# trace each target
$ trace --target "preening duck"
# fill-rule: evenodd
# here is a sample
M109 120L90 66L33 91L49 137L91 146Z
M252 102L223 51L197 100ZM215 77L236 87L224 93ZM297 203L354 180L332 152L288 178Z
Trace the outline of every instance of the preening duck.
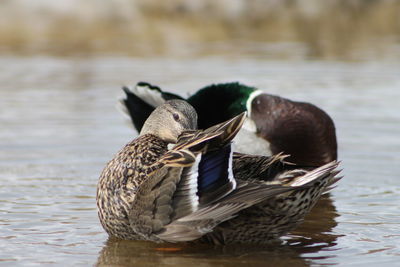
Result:
M286 233L298 225L323 193L327 192L338 179L336 176L338 163L334 161L316 169L310 170L285 162L282 154L270 157L233 153L232 140L241 128L246 117L245 113L203 130L197 130L197 115L195 109L184 100L169 100L155 109L146 120L138 137L123 147L106 166L99 178L96 197L100 222L108 234L122 239L145 240L160 242L174 242L199 241L217 244L242 243L265 243ZM172 148L168 149L168 144L173 144Z

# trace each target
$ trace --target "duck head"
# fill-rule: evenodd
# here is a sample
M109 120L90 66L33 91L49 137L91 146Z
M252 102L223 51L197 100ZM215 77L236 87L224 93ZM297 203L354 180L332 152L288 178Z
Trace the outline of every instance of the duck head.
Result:
M194 108L190 104L183 100L169 100L154 110L145 122L140 132L140 135L151 134L168 143L176 143L179 135L186 130L193 130L197 129L197 114Z
M258 91L257 88L244 85L238 82L217 84L210 85L203 88L187 99L189 103L191 103L199 114L199 128L204 129L225 121L230 119L233 117L238 115L243 112L248 110L248 106L253 98L252 95Z
M337 159L337 143L334 122L326 112L311 103L293 101L277 96L266 94L259 94L251 103L251 118L255 123L258 135L269 142L272 154L276 154L281 152L290 155L286 160L297 164L309 166L320 166Z

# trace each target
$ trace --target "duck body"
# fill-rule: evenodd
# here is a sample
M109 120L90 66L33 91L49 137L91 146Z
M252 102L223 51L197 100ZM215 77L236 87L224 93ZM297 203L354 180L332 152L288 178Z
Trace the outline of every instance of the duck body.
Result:
M109 235L122 239L145 240L160 242L177 242L198 241L218 244L241 243L265 243L284 234L298 225L323 193L338 180L336 171L337 163L333 162L313 170L302 169L295 165L286 163L282 155L271 157L255 156L233 153L231 141L240 129L245 119L245 114L241 114L232 119L203 130L196 130L195 115L181 100L172 100L165 103L156 109L145 123L139 137L128 144L108 163L100 176L97 188L97 202L99 217L103 227ZM167 149L170 143L174 143L173 148Z
M134 231L130 225L129 215L138 189L150 173L156 169L162 167L157 161L159 157L167 152L167 142L161 140L152 135L148 134L139 137L125 146L107 165L104 170L99 181L97 195L100 221L103 227L109 235L118 237L122 239L132 239L141 240L150 239L149 237L145 238Z
M332 162L316 169L306 168L286 162L282 154L271 157L247 155L246 154L236 153L234 156L234 174L246 181L252 181L257 183L270 184L278 184L284 186L296 186L302 184L303 188L279 195L262 202L250 208L240 211L237 217L222 223L215 228L212 233L201 238L202 242L210 242L214 244L228 244L243 243L264 244L276 239L286 234L302 223L305 216L310 212L321 196L330 190L333 184L337 182L340 178L336 178L338 171L335 171L336 162Z
M334 122L327 113L313 104L294 101L260 91L256 88L238 83L225 83L206 86L186 99L197 111L199 119L198 124L201 130L226 120L247 110L247 119L244 126L238 135L236 150L243 153L266 155L273 155L281 152L288 155L287 160L297 164L317 167L337 159L337 143ZM122 102L131 118L135 127L139 131L144 120L154 108L169 99L183 99L180 96L162 91L159 87L140 82L133 89L123 88L127 96Z

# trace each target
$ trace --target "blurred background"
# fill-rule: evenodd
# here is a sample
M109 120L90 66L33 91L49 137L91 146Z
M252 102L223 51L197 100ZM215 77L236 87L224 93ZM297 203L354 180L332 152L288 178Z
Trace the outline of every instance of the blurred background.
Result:
M400 261L400 182L400 0L106 0L0 0L0 263L9 266L45 265L102 266L144 266L150 262L155 266L265 266L266 262L276 266L318 266L327 265L394 266ZM282 242L268 247L173 247L171 251L160 249L158 244L109 240L98 220L95 200L97 180L106 163L125 144L137 135L116 109L117 100L123 96L121 85L134 85L139 81L147 81L169 91L186 96L211 83L238 81L287 98L316 104L332 117L336 127L343 178L328 198L323 199L300 228L284 237Z
M191 0L112 0L108 1L88 0L84 1L74 0L63 1L41 0L2 0L0 11L0 53L71 55L113 54L135 56L158 56L162 55L185 56L219 54L256 54L261 57L285 59L338 59L342 60L385 59L400 58L400 2L395 0L247 0L205 0L201 1Z

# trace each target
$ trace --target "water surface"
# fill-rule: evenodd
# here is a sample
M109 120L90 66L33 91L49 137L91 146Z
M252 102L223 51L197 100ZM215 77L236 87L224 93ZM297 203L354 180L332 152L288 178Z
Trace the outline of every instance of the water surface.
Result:
M305 266L330 264L349 265L371 265L392 266L400 261L400 184L399 180L400 166L400 65L395 63L377 62L285 61L271 61L239 58L207 57L196 59L147 59L106 57L84 58L20 57L0 57L0 265L69 265L138 266L148 263L160 265L187 266L192 263L201 266L243 266L264 264ZM317 104L331 115L336 123L340 156L344 177L329 197L322 200L299 229L276 243L264 247L240 246L215 247L209 246L164 245L141 242L110 240L98 222L95 203L95 190L98 177L105 164L123 145L137 135L115 108L118 97L122 96L121 85L133 84L140 80L149 81L184 96L211 82L241 81L276 94Z

